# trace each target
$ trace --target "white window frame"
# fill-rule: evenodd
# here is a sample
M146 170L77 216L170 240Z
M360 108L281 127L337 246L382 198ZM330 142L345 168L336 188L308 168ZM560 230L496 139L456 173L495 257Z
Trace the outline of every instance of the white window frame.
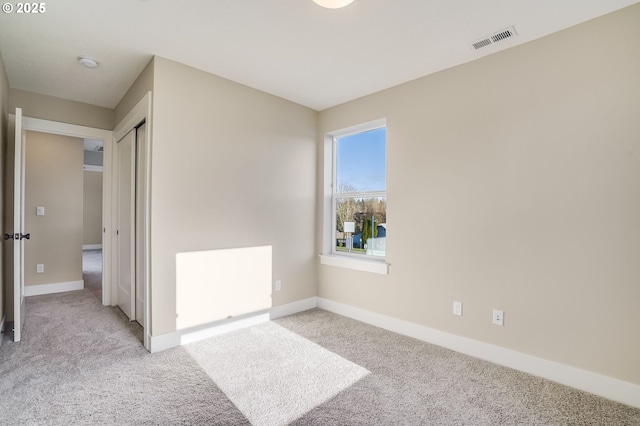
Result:
M324 139L324 193L323 202L324 206L323 215L323 253L320 258L322 264L386 275L390 272L386 261L386 257L366 255L337 251L335 245L336 199L334 192L334 187L336 180L336 142L338 138L386 127L386 118L372 121L327 133ZM375 197L386 196L386 191L364 191L357 194L369 197Z

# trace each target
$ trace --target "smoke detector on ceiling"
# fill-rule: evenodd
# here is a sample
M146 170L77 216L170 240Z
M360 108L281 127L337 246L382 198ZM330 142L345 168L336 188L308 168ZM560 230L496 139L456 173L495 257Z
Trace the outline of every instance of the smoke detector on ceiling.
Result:
M86 56L79 56L77 60L81 63L80 64L87 68L94 69L92 68L97 68L99 64L96 60L90 57Z
M516 30L514 26L509 27L485 37L473 43L471 43L471 47L475 50L477 50L490 45L518 35Z
M348 5L354 1L352 0L313 0L315 3L323 7L331 9L335 9L344 7Z

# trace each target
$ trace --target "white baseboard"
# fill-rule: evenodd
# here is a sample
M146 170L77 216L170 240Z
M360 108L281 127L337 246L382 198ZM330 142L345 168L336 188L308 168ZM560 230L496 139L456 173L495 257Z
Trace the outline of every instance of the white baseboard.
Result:
M250 314L235 318L227 319L200 326L177 331L157 336L149 336L150 343L149 348L151 353L159 352L165 350L187 344L232 331L267 322L271 319L275 319L307 310L317 307L317 297L310 298L274 307L267 311L263 311Z
M88 171L103 172L103 170L104 166L96 165L90 165L86 164L82 166L84 171Z
M269 312L262 312L246 315L236 318L232 318L214 322L212 323L173 332L157 336L150 336L150 352L153 353L184 345L225 333L236 330L249 327L269 321Z
M83 250L87 250L102 249L102 244L91 244L87 245L83 245Z
M30 285L24 287L24 296L34 296L39 295L56 293L79 290L84 289L84 279L79 281L65 282L48 284L36 285Z
M322 298L317 298L317 307L338 314L351 318L385 329L459 352L518 370L600 396L635 407L640 409L640 385L627 382L621 380L536 357L494 345L471 339L394 318Z
M272 307L270 313L270 319L275 319L295 314L295 313L302 312L307 310L312 309L317 307L317 297L313 297L311 298L305 299L287 304L278 306Z

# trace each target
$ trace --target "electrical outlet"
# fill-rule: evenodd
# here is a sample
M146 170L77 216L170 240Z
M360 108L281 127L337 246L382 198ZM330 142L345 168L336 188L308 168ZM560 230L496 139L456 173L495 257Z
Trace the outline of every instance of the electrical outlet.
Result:
M281 291L281 280L276 280L275 283L275 291Z
M462 316L462 302L458 301L454 301L453 304L453 314L458 316Z
M44 264L37 264L36 268L36 272L39 273L44 273Z
M493 312L493 324L496 325L503 326L504 320L504 312L501 310L494 309Z

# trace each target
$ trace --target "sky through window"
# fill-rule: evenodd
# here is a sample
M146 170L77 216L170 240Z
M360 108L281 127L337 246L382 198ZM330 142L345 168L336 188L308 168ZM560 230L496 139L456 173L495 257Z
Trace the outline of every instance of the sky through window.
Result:
M353 187L348 191L386 191L386 128L385 127L338 138L337 147L337 163L336 168L338 188L338 193L349 184Z

